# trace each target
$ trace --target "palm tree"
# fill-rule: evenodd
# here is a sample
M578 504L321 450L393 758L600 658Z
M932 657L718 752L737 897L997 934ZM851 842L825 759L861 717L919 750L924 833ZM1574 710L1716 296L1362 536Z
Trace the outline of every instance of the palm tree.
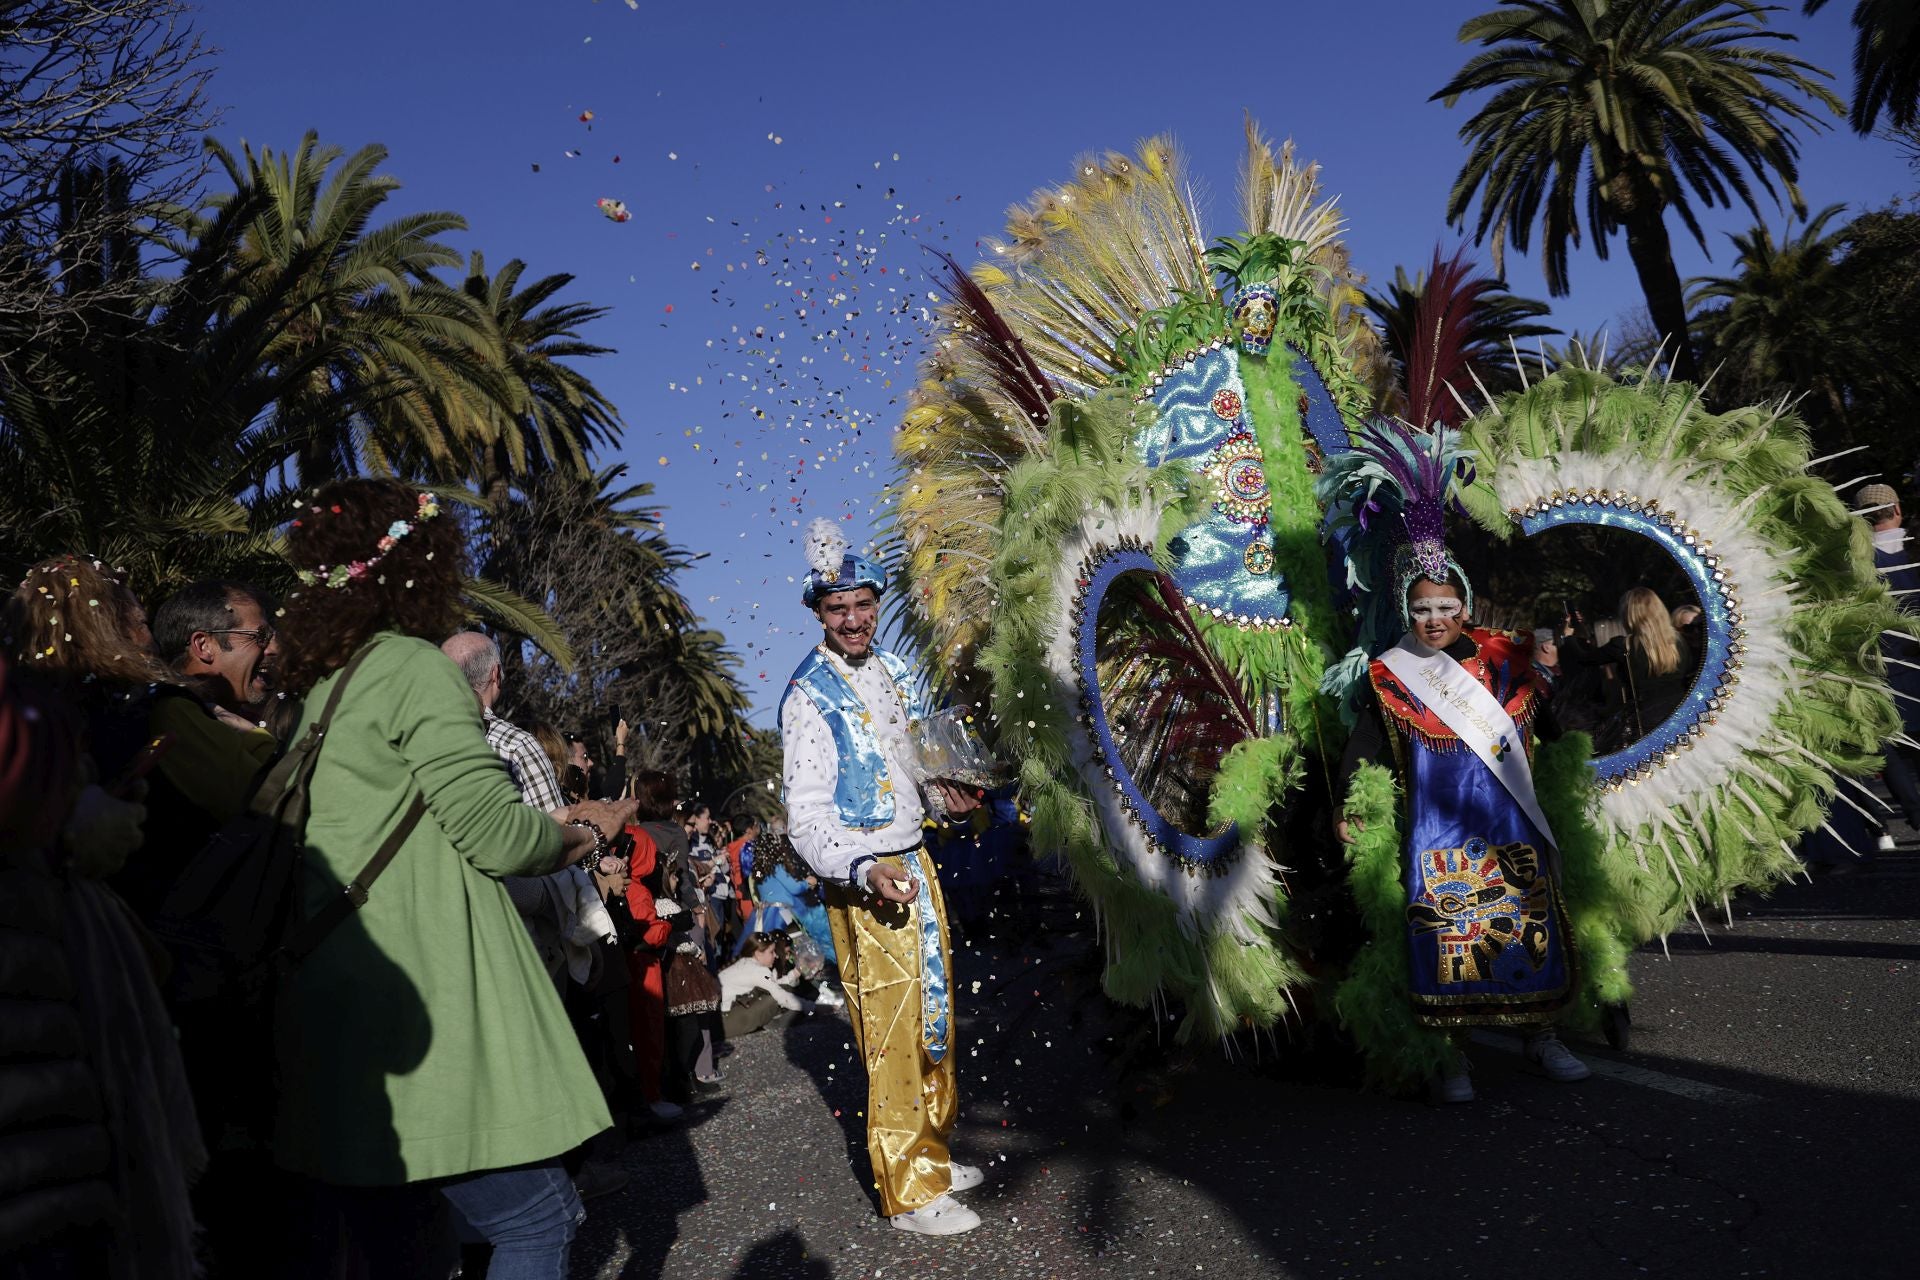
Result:
M437 280L435 268L459 266L460 256L435 237L467 226L456 213L429 210L374 226L375 216L399 183L375 171L387 152L375 144L347 156L309 131L291 156L245 146L240 158L211 140L208 146L234 187L206 203L214 215L235 207L249 210L228 267L229 318L258 309L285 319L264 361L281 375L269 410L284 429L306 437L298 459L302 481L371 471L455 478L472 450L490 439L515 398L493 327L476 299ZM182 219L190 241L203 233L206 218Z
M92 269L114 272L122 287L46 318L6 317L0 327L0 571L12 571L52 552L86 548L128 569L143 589L163 593L198 578L239 577L275 590L291 584L279 533L290 513L289 466L313 481L346 471L341 441L379 444L380 396L325 395L338 370L381 370L356 384L394 389L414 377L393 362L394 345L353 346L390 329L398 307L381 316L342 315L343 306L378 290L320 289L312 256L261 246L291 224L272 210L298 183L248 180L195 214L174 211L176 270L148 273L131 241L81 249ZM430 332L419 346L462 361L497 351L498 383L531 403L545 397L611 413L606 399L559 360L599 349L551 341L558 330L599 316L597 307L557 308L560 324L534 319L536 334L512 378L492 317L464 294L427 279L402 282L416 299L433 292L471 311L473 344L461 351ZM562 668L574 661L565 636L548 612L484 578L469 583L468 600L477 615L531 639ZM72 185L87 198L115 198L112 179L80 174ZM378 249L339 255L376 276ZM475 502L449 468L457 481L436 487L449 501ZM504 411L487 405L484 431L503 431ZM395 251L417 268L435 254L412 248ZM414 457L422 449L404 444L386 457ZM401 473L420 478L427 468L408 466Z
M1849 119L1853 128L1862 135L1871 133L1883 109L1894 129L1911 130L1920 122L1920 7L1911 0L1857 0L1851 21L1857 32L1853 61L1856 84ZM1829 0L1805 0L1804 12L1811 15L1826 5Z
M607 314L610 308L583 303L547 304L575 278L567 274L551 274L520 288L527 264L515 258L489 277L483 254L472 253L462 290L490 320L512 397L509 403L497 406L497 422L470 470L482 491L497 496L508 477L531 472L564 471L589 474L588 456L596 448L617 446L623 429L617 410L584 373L564 361L613 353L611 349L581 339L581 328Z
M1583 222L1603 260L1613 234L1623 231L1651 316L1671 344L1675 375L1697 381L1698 369L1688 336L1684 296L1665 221L1670 209L1704 248L1704 236L1693 207L1744 203L1758 219L1754 183L1777 199L1775 176L1794 210L1801 210L1794 125L1820 126L1806 99L1839 113L1839 102L1816 78L1828 74L1772 46L1794 38L1766 26L1767 7L1745 0L1504 0L1502 7L1468 20L1458 31L1461 43L1484 45L1433 97L1452 106L1468 93L1491 93L1460 131L1470 153L1448 197L1447 219L1460 227L1476 197L1481 201L1474 242L1494 239L1496 271L1502 271L1503 240L1524 253L1539 221L1549 293L1568 294L1567 246L1579 244Z
M1823 419L1839 424L1847 415L1845 390L1866 354L1836 281L1845 228L1829 232L1826 227L1845 207L1834 203L1807 221L1798 234L1776 238L1764 224L1730 237L1737 251L1736 274L1691 280L1690 301L1701 346L1719 366L1715 378L1727 380L1727 395L1744 403L1809 392L1818 399L1803 409L1816 424Z
M10 572L50 553L84 548L128 569L143 588L165 590L202 576L238 577L272 583L284 575L277 530L286 517L287 494L274 480L277 467L304 442L287 423L260 419L259 408L275 395L280 375L263 361L282 330L265 309L228 317L225 270L253 204L240 200L205 223L171 276L146 274L133 244L85 250L109 258L122 285L109 303L90 295L43 324L12 317L0 330L6 370L0 374L0 476L0 571Z
M1382 293L1367 292L1365 302L1380 327L1387 352L1403 376L1392 402L1379 406L1382 410L1457 426L1466 412L1439 384L1447 384L1470 404L1480 388L1494 395L1518 385L1512 345L1517 340L1558 334L1557 328L1537 321L1551 310L1546 303L1512 294L1502 280L1475 273L1463 249L1444 260L1437 246L1430 267L1409 279L1404 268L1396 266L1393 283ZM1444 370L1415 354L1429 350L1443 331L1453 334L1454 356ZM1413 381L1429 383L1417 398L1422 408L1416 408Z
M568 670L537 655L526 655L512 684L521 705L535 717L557 720L619 706L643 739L630 744L630 759L677 770L698 757L717 769L738 763L746 702L736 675L738 660L718 633L704 629L674 579L698 557L664 537L650 484L625 484L623 465L582 477L559 471L521 477L504 503L493 504L482 529L485 574L560 618L577 665Z

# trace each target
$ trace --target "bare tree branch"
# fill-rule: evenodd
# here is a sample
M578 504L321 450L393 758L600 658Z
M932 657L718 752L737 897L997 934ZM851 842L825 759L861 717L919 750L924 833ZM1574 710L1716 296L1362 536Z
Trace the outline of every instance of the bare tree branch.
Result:
M114 257L128 257L164 209L190 201L207 166L199 141L217 119L205 96L214 52L195 34L186 0L0 0L0 320L12 320L15 339L78 307L83 295L98 303L119 295L131 305L141 287L137 272L114 268Z

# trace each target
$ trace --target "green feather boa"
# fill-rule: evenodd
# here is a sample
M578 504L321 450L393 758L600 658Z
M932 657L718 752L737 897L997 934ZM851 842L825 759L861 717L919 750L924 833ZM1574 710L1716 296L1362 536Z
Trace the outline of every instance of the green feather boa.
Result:
M1443 1069L1451 1059L1448 1033L1416 1023L1410 1002L1401 792L1388 770L1369 763L1356 772L1345 810L1360 827L1348 849L1349 885L1370 936L1335 991L1334 1010L1365 1055L1369 1084L1395 1092L1412 1088ZM1628 910L1627 870L1615 864L1616 855L1594 820L1595 785L1588 761L1593 746L1586 734L1576 733L1538 748L1533 765L1537 801L1553 826L1558 848L1562 898L1569 920L1579 994L1557 1021L1588 1030L1597 1025L1601 1006L1626 1003L1632 991L1627 974L1629 947L1620 925Z
M1108 958L1103 987L1117 1001L1140 1006L1169 995L1186 1005L1180 1037L1221 1035L1248 1025L1269 1026L1289 1010L1287 991L1306 979L1274 931L1256 927L1250 942L1223 932L1196 936L1181 928L1172 901L1134 881L1110 851L1072 752L1072 700L1061 697L1045 662L1046 640L1060 619L1053 585L1062 547L1089 512L1141 503L1164 508L1184 502L1182 475L1146 469L1128 449L1135 411L1122 394L1055 405L1053 449L1022 462L1007 476L1007 502L991 576L996 588L994 631L979 660L992 681L997 739L1007 754L1022 761L1021 784L1036 848L1063 850L1079 886L1097 911ZM1211 799L1214 813L1258 837L1266 811L1299 776L1293 745L1282 738L1241 743L1224 760ZM1276 886L1275 917L1284 906Z

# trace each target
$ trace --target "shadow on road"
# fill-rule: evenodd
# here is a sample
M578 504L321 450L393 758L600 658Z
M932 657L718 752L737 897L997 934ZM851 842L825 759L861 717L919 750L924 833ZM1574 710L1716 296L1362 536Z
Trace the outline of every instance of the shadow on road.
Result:
M627 1164L643 1145L647 1180L624 1194L643 1197L645 1206L642 1229L603 1235L589 1231L576 1241L570 1268L575 1276L597 1276L622 1251L629 1251L620 1276L659 1277L680 1238L679 1216L708 1200L708 1188L694 1140L694 1130L716 1118L725 1105L724 1099L689 1106L686 1117L677 1125L634 1140L629 1144ZM588 1206L589 1218L608 1205L597 1200Z
M734 1280L766 1280L770 1277L780 1277L784 1280L830 1280L834 1273L831 1267L825 1260L810 1256L804 1239L796 1232L790 1230L757 1243L749 1250L733 1273Z
M1061 909L1034 926L981 934L954 956L962 1114L955 1144L963 1158L989 1165L989 1185L965 1198L986 1220L978 1232L933 1246L916 1238L802 1221L724 1258L699 1258L696 1241L674 1250L670 1274L853 1280L883 1266L889 1275L1112 1277L1204 1270L1211 1277L1485 1276L1492 1267L1578 1280L1644 1277L1903 1275L1920 1241L1911 1199L1911 1133L1920 1132L1920 1087L1912 1075L1911 1036L1863 1009L1851 1023L1836 1011L1836 984L1890 1016L1912 1004L1901 979L1916 950L1878 925L1809 939L1715 933L1712 947L1679 945L1671 962L1640 963L1635 1053L1577 1044L1581 1054L1638 1068L1639 1075L1558 1086L1528 1072L1517 1055L1474 1044L1476 1104L1444 1110L1359 1092L1336 1051L1281 1042L1228 1061L1215 1045L1182 1051L1155 1036L1167 1014L1117 1009L1100 996L1092 924ZM793 1023L779 1044L836 1119L841 1149L816 1148L806 1161L809 1178L851 1178L872 1203L863 1127L866 1083L844 1022ZM623 1276L662 1275L684 1211L706 1195L689 1134L677 1133L666 1184L649 1187ZM1811 888L1830 905L1821 920L1898 920L1919 915L1915 882ZM1780 955L1764 983L1728 983L1711 959L1714 949ZM1753 928L1816 913L1794 888L1751 908ZM597 1275L605 1254L577 1262L576 1275Z

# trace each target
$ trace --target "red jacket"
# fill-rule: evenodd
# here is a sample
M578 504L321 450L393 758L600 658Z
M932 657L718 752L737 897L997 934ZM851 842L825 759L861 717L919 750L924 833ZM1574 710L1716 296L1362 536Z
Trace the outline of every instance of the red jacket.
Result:
M650 835L637 825L629 825L624 829L634 842L629 861L629 883L625 894L629 914L641 931L641 939L646 946L657 950L666 946L672 932L670 923L658 915L653 894L641 881L655 869L659 850Z

